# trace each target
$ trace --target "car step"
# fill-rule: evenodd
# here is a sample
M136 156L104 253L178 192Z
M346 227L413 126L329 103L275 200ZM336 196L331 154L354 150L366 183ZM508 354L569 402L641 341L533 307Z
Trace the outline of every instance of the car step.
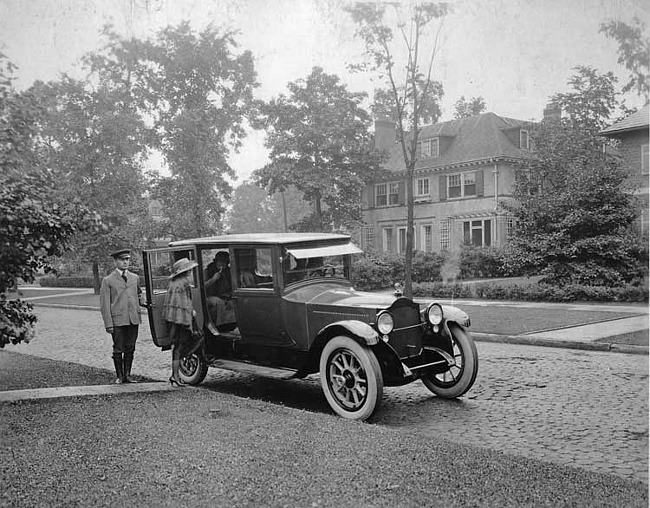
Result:
M268 378L279 379L289 379L293 377L297 371L291 369L275 368L251 364L246 362L240 362L231 360L217 359L209 363L210 367L214 367L246 374L250 374Z

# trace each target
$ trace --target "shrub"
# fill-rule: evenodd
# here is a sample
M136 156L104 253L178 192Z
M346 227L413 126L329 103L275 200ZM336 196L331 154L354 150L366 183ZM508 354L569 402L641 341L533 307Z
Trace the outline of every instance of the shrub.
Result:
M41 287L85 288L93 288L94 281L92 276L64 277L58 277L49 275L47 276L39 277L37 280ZM144 277L139 275L139 282L140 286L144 286Z
M499 300L537 301L560 302L590 301L599 302L648 302L648 287L627 284L618 287L592 286L574 284L563 286L554 286L546 283L501 285L490 283L485 283L474 286L476 298Z
M368 290L390 288L395 282L404 282L405 264L404 256L393 254L366 253L358 257L354 262L353 279L354 287L361 290ZM445 261L445 257L435 253L426 253L417 251L413 257L412 270L412 278L414 282L426 282L439 281L441 269Z
M469 298L473 297L471 288L469 286L460 284L444 284L441 282L425 282L421 283L413 283L413 296L421 298Z

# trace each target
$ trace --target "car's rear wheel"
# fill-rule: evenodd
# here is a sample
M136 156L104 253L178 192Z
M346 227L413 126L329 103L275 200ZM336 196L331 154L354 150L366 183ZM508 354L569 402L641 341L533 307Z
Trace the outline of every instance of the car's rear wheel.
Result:
M366 420L380 407L383 390L383 380L379 363L374 353L367 347L361 345L348 336L337 336L328 342L321 353L320 362L320 377L322 389L329 404L336 413L344 418L359 420Z
M438 396L444 398L454 398L459 397L468 391L474 383L478 372L478 355L476 347L472 339L466 334L462 328L454 324L450 324L451 339L453 355L455 362L448 370L440 373L422 376L422 381L429 390Z
M192 385L198 385L206 378L208 367L205 357L200 350L191 354L180 359L179 373L182 382Z

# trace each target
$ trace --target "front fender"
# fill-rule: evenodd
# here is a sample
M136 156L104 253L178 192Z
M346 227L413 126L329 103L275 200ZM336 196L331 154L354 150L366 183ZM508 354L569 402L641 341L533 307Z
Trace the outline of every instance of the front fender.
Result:
M328 325L319 330L310 348L305 364L296 373L295 377L303 377L314 372L318 372L320 355L326 343L332 338L338 335L347 335L364 346L375 346L381 342L379 334L369 325L360 321L352 320L342 320Z
M460 309L454 306L442 305L444 320L454 322L464 327L470 327L470 319L467 313Z
M355 320L343 320L327 325L318 332L317 337L328 337L328 338L346 331L356 338L363 339L365 345L373 346L379 343L380 337L376 330L366 323Z

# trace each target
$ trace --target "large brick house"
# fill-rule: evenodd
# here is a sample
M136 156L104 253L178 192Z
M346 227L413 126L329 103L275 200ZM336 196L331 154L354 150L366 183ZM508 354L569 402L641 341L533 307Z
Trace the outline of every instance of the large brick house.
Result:
M525 121L502 117L490 112L467 118L438 123L423 128L418 140L418 153L413 182L415 202L414 206L415 248L422 251L458 251L463 243L479 246L498 246L503 244L511 232L513 220L504 213L498 202L511 198L515 179L515 170L530 153L531 143L529 135L532 124ZM363 234L364 248L374 248L380 251L399 253L404 252L406 244L407 213L406 206L406 172L400 143L396 143L394 122L378 121L375 125L375 145L387 149L390 155L387 165L388 176L367 186L362 196L364 225Z
M649 216L649 202L648 198L649 188L650 161L649 154L649 124L650 106L646 106L637 112L617 122L601 131L600 135L621 141L618 149L623 161L624 166L633 180L635 191L642 203L642 213L639 221L639 225L642 232L648 232Z

